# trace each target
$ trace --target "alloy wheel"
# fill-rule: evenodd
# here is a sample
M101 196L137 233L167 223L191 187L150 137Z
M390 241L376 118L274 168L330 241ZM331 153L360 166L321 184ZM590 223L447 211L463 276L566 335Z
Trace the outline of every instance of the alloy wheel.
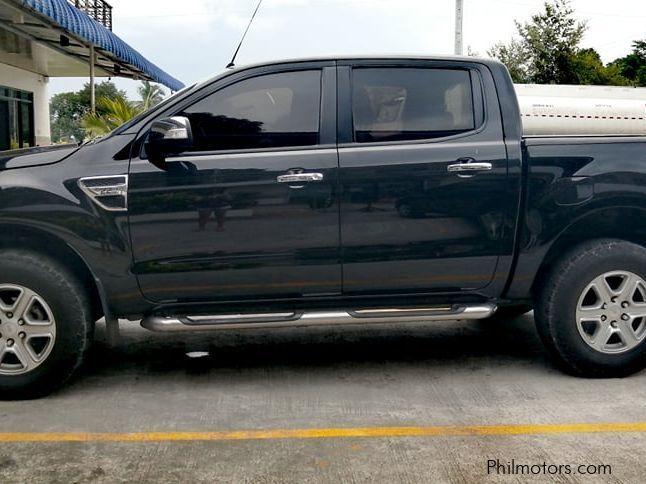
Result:
M50 307L41 296L29 288L15 284L1 284L0 289L0 375L17 375L31 372L45 361L53 349L56 337L56 322Z
M583 291L578 301L576 312L577 327L580 335L587 344L596 351L606 354L614 354L628 351L640 344L646 335L646 283L640 276L628 271L611 271L596 277Z

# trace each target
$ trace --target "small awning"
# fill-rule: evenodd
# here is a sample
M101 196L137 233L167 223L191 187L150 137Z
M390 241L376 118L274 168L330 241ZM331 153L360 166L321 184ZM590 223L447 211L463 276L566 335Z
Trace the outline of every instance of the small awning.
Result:
M139 74L142 79L147 79L162 84L175 92L185 86L183 83L153 64L115 34L80 10L76 8L65 0L18 0L15 4L21 4L26 11L41 17L41 20L48 20L54 28L58 27L62 30L61 34L68 34L79 42L94 45L97 50L104 58L112 60L117 64L126 65L128 71L134 74ZM119 75L116 71L113 75Z

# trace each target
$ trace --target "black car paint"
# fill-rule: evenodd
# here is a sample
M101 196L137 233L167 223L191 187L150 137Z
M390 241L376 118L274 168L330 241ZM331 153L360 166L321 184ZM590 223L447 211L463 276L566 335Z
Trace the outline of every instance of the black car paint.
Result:
M515 187L514 175L509 173L501 118L493 80L488 69L475 63L444 61L407 61L406 67L458 68L471 70L477 119L476 130L464 134L426 141L359 144L352 142L351 123L350 102L341 103L339 110L340 123L339 144L341 191L344 195L341 204L341 230L343 245L344 290L347 295L397 292L404 294L419 292L434 293L463 293L486 289L494 279L498 258L512 253L515 221L520 192ZM401 61L365 60L339 63L339 92L350 92L351 68L402 65ZM492 161L493 171L465 178L447 172L447 166L462 159ZM399 216L396 203L401 196L423 196L433 209L414 219Z
M25 168L55 163L74 153L80 147L75 144L65 144L63 145L56 145L44 147L38 147L0 152L0 170L7 170L19 168Z
M64 242L88 267L98 284L104 308L118 316L137 317L152 312L206 312L279 307L308 308L345 307L349 308L492 300L505 302L530 300L532 284L551 248L568 229L606 217L616 218L617 236L642 240L646 204L646 138L522 138L519 111L510 77L501 63L470 59L390 59L300 60L236 69L186 91L112 135L89 145L37 153L2 153L4 171L0 171L0 246L12 246L13 234L23 234ZM339 109L325 109L322 121L338 128L321 146L304 149L272 150L261 153L226 153L195 163L188 156L175 161L182 167L176 172L159 170L142 157L142 145L152 120L171 115L202 96L248 76L304 67L337 70L326 86ZM495 164L495 170L460 181L449 179L444 166L458 157L475 155L461 138L388 144L398 156L390 156L383 145L359 146L352 142L346 76L353 65L424 65L449 63L475 69L482 77L487 119L476 140ZM141 195L158 191L162 178L171 186L185 182L193 164L201 176L235 177L241 169L230 160L279 160L258 170L254 183L268 186L280 171L315 160L333 182L326 189L308 187L266 215L287 224L292 235L309 234L325 213L328 225L338 224L338 229L318 241L306 240L288 250L254 238L253 225L248 225L242 242L259 244L250 251L221 253L198 244L197 257L192 247L178 246L176 254L168 260L134 256L132 251L146 254L149 249L140 245L147 226L157 225L159 238L171 244L186 230L197 230L197 214L191 220L158 222L178 209L161 197ZM131 212L106 212L90 201L77 185L80 177L129 174ZM433 194L439 208L412 219L397 215L397 199L412 192L423 198L425 191ZM406 240L406 228L430 221L449 234L460 217L471 227L468 236L446 238L420 235L419 240ZM271 196L274 187L235 196L226 202L241 211ZM387 221L360 206L375 205L376 201L389 204ZM491 206L493 229L478 221L482 207ZM435 190L436 177L451 182L451 190ZM227 236L227 227L221 232L211 232L210 236ZM365 230L353 231L353 218ZM293 156L298 163L282 159Z
M228 300L238 298L295 298L321 296L337 296L341 294L341 266L339 262L339 216L336 208L338 167L338 159L335 141L336 71L333 63L321 62L298 66L298 70L322 69L322 89L320 129L320 144L314 146L263 150L230 150L214 152L185 153L167 158L165 171L157 168L145 159L133 155L131 166L129 210L136 272L144 295L155 302ZM277 176L287 173L292 168L323 174L323 182L297 188L275 182ZM212 221L210 228L202 218L205 212L223 221ZM150 210L170 198L162 210ZM321 198L330 200L322 205Z
M640 137L586 137L556 138L529 138L525 139L526 199L520 231L516 272L505 296L511 298L527 297L540 267L553 244L569 230L583 238L587 236L620 238L643 244L646 238L646 138Z

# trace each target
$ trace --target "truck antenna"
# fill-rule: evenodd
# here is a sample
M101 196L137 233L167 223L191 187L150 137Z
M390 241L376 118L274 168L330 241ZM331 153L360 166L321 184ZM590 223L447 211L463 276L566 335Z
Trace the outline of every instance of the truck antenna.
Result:
M239 51L250 27L260 7L262 0L259 0L257 5L244 32L240 41L236 49L230 62L225 68L230 69L235 66L234 62Z

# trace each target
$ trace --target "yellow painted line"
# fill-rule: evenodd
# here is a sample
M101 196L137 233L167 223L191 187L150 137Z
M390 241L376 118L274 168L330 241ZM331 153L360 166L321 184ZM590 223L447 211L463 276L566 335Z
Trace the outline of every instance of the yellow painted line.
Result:
M15 442L148 442L171 441L212 441L296 439L356 438L369 437L437 437L462 436L509 436L513 435L609 433L646 432L646 421L633 423L592 423L470 426L427 426L403 427L330 428L294 429L254 430L207 432L151 432L129 433L92 433L72 432L50 433L0 433L0 443Z

